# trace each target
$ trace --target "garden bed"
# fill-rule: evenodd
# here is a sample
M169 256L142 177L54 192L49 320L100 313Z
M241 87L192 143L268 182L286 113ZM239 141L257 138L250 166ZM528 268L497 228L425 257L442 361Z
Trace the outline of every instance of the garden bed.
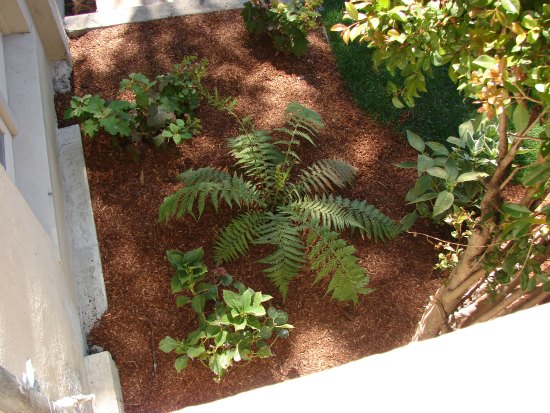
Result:
M218 216L208 209L200 221L190 218L165 224L157 223L158 208L164 198L178 188L176 175L186 169L208 166L232 169L232 159L228 154L226 139L239 133L236 123L225 114L203 105L198 112L204 131L190 142L160 152L148 147L136 163L126 153L111 146L109 137L101 135L92 142L84 140L85 156L110 308L88 338L89 344L100 346L111 352L119 368L127 412L163 412L210 401L262 386L305 375L407 344L430 294L434 292L438 283L432 269L436 254L432 245L420 237L402 236L391 242L377 244L352 237L360 262L372 276L370 286L376 292L362 298L357 306L329 301L323 285L311 286L313 275L305 273L292 282L287 300L282 302L281 296L261 272L263 266L254 262L262 255L256 247L249 256L225 267L229 273L252 288L274 296L274 304L288 312L290 321L295 327L288 340L279 340L273 348L275 357L253 361L245 367L235 367L216 385L212 373L197 362L178 375L173 367L174 355L159 352L158 341L168 335L182 338L195 327L193 312L177 308L169 286L173 271L164 256L167 249L188 250L202 246L206 253L206 264L213 270L212 251L216 232L229 221L231 211L225 208ZM305 165L322 158L337 158L353 163L359 171L355 185L343 195L365 199L396 220L407 212L403 198L415 179L414 172L394 168L394 163L414 158L414 154L404 139L390 127L380 125L356 107L341 82L329 47L321 32L310 35L310 49L300 60L284 55L275 55L269 43L252 43L245 31L238 11L227 11L96 30L71 41L71 52L74 63L74 91L76 95L97 94L109 99L118 98L118 83L132 71L152 76L166 72L186 55L193 54L210 61L205 85L219 88L221 95L238 98L236 110L239 115L252 115L258 128L267 129L283 125L284 107L294 99L320 113L327 125L318 137L316 147L302 146L299 152ZM57 99L60 113L68 99L61 97Z

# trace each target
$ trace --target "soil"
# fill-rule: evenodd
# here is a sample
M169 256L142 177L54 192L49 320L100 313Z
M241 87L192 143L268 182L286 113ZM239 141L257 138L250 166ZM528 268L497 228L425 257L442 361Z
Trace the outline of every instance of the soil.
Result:
M312 274L303 274L293 282L286 302L262 274L258 250L225 268L236 278L252 288L275 296L273 304L287 311L294 328L288 340L279 340L274 347L275 357L250 362L246 367L235 367L216 385L213 374L199 363L193 363L179 375L173 367L174 355L158 351L158 341L168 335L182 338L195 327L193 313L176 307L174 296L170 290L171 268L164 256L167 249L187 250L203 246L208 267L213 269L212 250L217 231L229 220L232 211L225 209L218 215L208 210L199 222L190 217L167 224L157 224L158 207L164 198L178 188L176 175L187 168L209 166L232 169L225 139L237 134L237 125L227 116L204 105L199 111L204 132L189 143L163 151L146 148L139 162L132 161L126 152L113 148L107 135L84 141L85 157L110 309L88 337L89 344L100 346L111 352L119 369L127 412L164 412L229 396L244 391L312 373L408 344L425 304L440 282L432 268L437 256L433 246L425 238L406 235L387 243L376 243L353 238L359 260L371 275L372 294L362 297L357 306L329 301L323 285L311 286ZM274 52L268 43L251 41L245 31L238 11L227 11L96 30L70 42L74 65L74 91L76 95L97 94L109 99L118 98L118 82L132 72L140 72L150 76L166 72L186 55L195 54L210 61L206 83L208 87L217 87L222 95L237 97L239 115L252 115L258 128L272 128L282 125L285 106L294 99L319 112L327 125L317 138L317 147L305 146L300 149L305 165L322 158L342 158L358 167L359 173L355 185L341 195L366 199L394 219L402 217L411 208L404 205L404 196L414 181L415 173L393 167L394 163L414 158L415 154L390 125L380 125L358 109L341 82L330 49L321 33L311 33L309 51L300 60ZM58 115L67 106L68 96L57 99Z

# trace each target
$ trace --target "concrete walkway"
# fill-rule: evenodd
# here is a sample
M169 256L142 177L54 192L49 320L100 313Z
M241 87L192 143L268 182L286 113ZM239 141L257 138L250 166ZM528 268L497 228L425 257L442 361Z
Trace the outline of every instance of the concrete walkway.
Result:
M245 0L128 0L96 0L98 12L65 17L64 22L67 33L70 37L80 36L90 30L122 24L147 21L192 14L196 14L241 8Z

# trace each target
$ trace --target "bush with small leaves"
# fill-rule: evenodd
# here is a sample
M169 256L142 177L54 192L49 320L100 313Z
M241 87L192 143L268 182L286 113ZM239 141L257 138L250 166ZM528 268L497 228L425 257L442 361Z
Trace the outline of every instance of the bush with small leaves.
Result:
M316 11L322 5L322 0L292 0L288 1L270 0L252 0L244 3L244 8L241 14L245 22L245 26L248 32L254 35L266 34L270 37L277 52L290 52L296 56L299 57L307 51L308 42L307 37L308 32L316 27L320 14Z
M176 304L180 307L188 305L198 314L199 327L188 334L186 339L180 340L167 336L160 343L160 349L166 353L175 352L178 356L174 364L178 373L187 367L189 360L197 359L217 376L213 379L218 382L234 362L248 361L256 357L265 358L272 356L271 347L278 338L287 338L293 326L287 323L288 317L286 313L273 307L265 308L263 304L272 299L269 295L256 292L240 283L234 281L232 276L223 271L218 271L219 279L216 284L208 283L205 277L208 271L203 261L204 252L201 248L183 253L175 250L167 251L167 258L177 272L170 283L173 293L187 293L177 297Z
M336 188L344 188L352 183L357 172L356 168L344 161L336 159L320 160L294 174L301 161L295 150L303 141L313 144L314 135L325 125L319 114L293 101L286 109L287 126L274 130L279 136L274 140L270 132L256 130L249 117L240 122L242 135L229 140L230 152L235 159L239 172L232 173L209 167L184 171L179 177L184 186L165 199L160 209L160 222L189 214L201 216L208 200L217 212L222 202L241 211L219 234L215 247L216 264L233 261L247 253L251 244L273 246L275 251L258 262L269 265L264 271L285 297L291 281L303 270L313 270L318 274L314 282L330 277L327 292L336 300L358 302L359 294L368 294L371 290L366 287L369 280L365 270L358 262L354 247L340 238L339 232L345 229L357 232L362 236L376 240L393 239L400 231L399 225L364 200L354 200L330 194ZM233 101L227 101L226 110L232 114Z
M199 60L194 56L186 56L180 64L176 64L171 72L157 76L153 81L139 73L131 73L128 79L121 80L120 92L132 92L135 101L116 100L108 101L96 95L75 96L71 99L70 107L65 113L65 119L76 118L81 123L84 135L93 139L101 129L113 137L113 142L118 145L120 139L123 144L139 143L143 141L150 141L157 147L164 146L170 141L179 144L201 132L200 120L193 115L206 91L201 81L206 72L207 60Z

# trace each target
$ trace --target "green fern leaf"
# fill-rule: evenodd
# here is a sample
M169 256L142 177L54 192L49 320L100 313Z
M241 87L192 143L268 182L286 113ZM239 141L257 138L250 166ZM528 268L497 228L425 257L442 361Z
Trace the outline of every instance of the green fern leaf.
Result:
M337 196L330 195L326 197L327 202L332 202L344 208L351 213L351 214L360 225L358 229L362 236L379 241L394 239L401 231L399 224L381 212L372 205L365 203L367 201L351 200Z
M285 111L287 122L293 126L297 126L308 131L312 132L316 132L320 129L324 127L324 123L320 115L316 112L310 109L305 107L297 102L291 102L287 107Z
M288 204L288 208L297 213L301 218L302 223L310 220L319 222L329 229L334 229L339 232L345 229L352 228L363 230L362 226L348 209L334 202L333 198L327 198L324 194L322 198L316 197L311 198L307 197L294 201Z
M290 281L300 272L306 262L304 258L304 245L300 238L302 230L294 225L293 215L282 209L280 209L276 214L269 212L265 215L267 222L259 228L260 237L254 242L257 244L265 244L274 245L276 249L272 254L258 261L258 262L270 265L264 271L280 291L284 298L286 298Z
M324 159L316 162L301 172L296 183L291 190L299 195L305 194L324 193L330 190L334 190L334 186L340 188L344 188L354 180L357 172L356 168L348 163L340 160L332 159Z
M219 235L215 245L214 254L214 258L217 265L227 262L233 261L247 253L249 249L249 244L253 242L259 234L260 227L265 222L266 218L264 213L251 212L238 215L228 225L224 227Z
M279 149L273 144L271 136L265 131L255 131L230 139L228 142L232 155L236 158L236 163L243 171L245 175L255 179L260 183L268 187L272 186L274 179L274 173L275 167L283 161L283 155Z
M165 222L174 217L179 218L187 214L195 216L194 211L195 204L197 204L199 218L204 210L207 198L210 197L213 206L217 210L220 200L225 201L232 209L233 205L240 207L251 207L257 205L263 205L260 195L254 185L244 180L236 174L232 176L225 172L212 168L203 168L196 170L188 170L177 177L186 185L170 196L165 198L159 210L159 221Z
M355 256L355 248L339 238L338 233L329 230L328 228L319 226L315 222L307 226L308 233L306 241L307 245L312 247L306 258L311 262L310 269L318 271L314 284L326 277L331 277L327 290L333 299L340 301L351 301L357 304L360 294L367 294L373 291L365 286L369 283L369 278L365 270L359 265Z

